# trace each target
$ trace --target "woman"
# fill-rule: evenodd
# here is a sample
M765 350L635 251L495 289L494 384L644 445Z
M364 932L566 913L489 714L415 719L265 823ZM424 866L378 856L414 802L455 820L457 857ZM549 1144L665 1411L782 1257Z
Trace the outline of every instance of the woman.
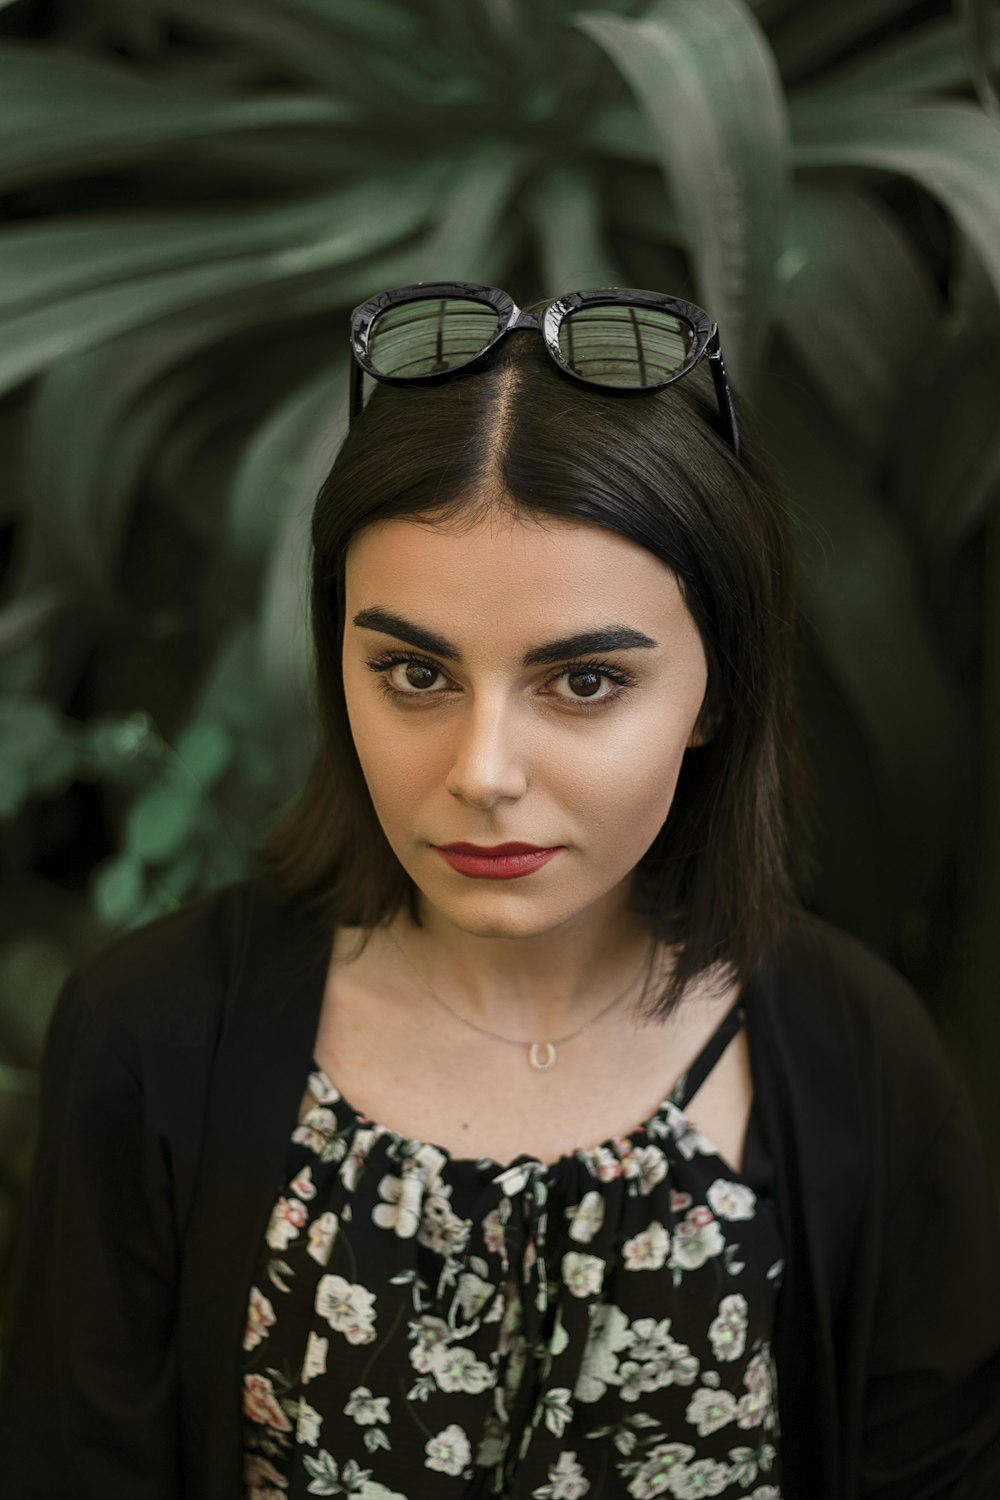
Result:
M798 804L791 691L793 556L771 472L729 394L714 325L692 305L649 293L575 294L527 315L491 289L438 285L380 295L355 312L353 425L315 507L312 604L322 745L308 787L265 842L262 873L120 939L67 983L46 1041L40 1140L14 1268L0 1399L0 1466L7 1496L220 1500L307 1495L595 1500L704 1495L771 1500L993 1500L1000 1491L1000 1238L995 1189L967 1106L917 997L875 957L793 905L791 869ZM378 382L362 410L361 369Z

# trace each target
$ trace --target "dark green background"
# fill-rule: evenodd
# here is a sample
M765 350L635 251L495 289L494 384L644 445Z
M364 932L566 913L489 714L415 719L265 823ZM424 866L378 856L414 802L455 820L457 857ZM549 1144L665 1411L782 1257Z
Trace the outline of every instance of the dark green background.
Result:
M465 278L505 285L521 302L578 287L631 284L685 294L713 311L735 379L754 405L792 494L806 584L800 689L816 786L816 862L808 903L888 955L922 990L973 1093L996 1156L1000 889L1000 402L1000 115L993 83L1000 36L994 7L882 0L613 0L592 9L557 0L77 0L64 4L0 0L0 844L0 1273L35 1141L37 1069L47 1017L63 974L113 933L245 872L253 839L300 782L312 744L303 595L309 501L344 425L346 310L374 290L417 279Z

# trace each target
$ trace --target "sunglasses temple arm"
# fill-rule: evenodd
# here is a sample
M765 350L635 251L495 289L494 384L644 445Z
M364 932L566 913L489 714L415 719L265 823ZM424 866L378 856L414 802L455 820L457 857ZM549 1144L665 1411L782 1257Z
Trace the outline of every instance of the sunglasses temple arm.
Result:
M708 347L708 357L720 411L727 436L736 456L740 456L740 444L739 427L731 388L726 373L717 331L713 335Z
M350 387L349 428L353 423L362 410L363 400L363 370L356 360L352 362Z

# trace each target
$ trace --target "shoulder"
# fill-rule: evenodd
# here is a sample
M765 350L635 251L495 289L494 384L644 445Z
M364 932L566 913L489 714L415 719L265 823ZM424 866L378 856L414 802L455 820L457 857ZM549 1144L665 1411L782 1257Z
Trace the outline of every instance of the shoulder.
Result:
M815 916L798 909L790 918L781 944L756 978L767 1025L783 1064L820 1097L837 1085L859 1096L869 1117L921 1120L930 1128L947 1117L961 1089L958 1078L925 1002L906 979L862 942Z
M161 1045L194 1053L210 1043L255 959L280 942L281 928L292 917L260 876L230 884L182 905L178 910L117 936L71 972L58 999L49 1032L99 1038L126 1057L139 1051L153 1058Z

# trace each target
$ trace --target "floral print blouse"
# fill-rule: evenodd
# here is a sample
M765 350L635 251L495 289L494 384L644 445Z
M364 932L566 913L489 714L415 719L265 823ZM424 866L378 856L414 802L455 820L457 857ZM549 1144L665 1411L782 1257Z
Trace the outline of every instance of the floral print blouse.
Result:
M611 1500L780 1499L780 1445L772 1334L783 1252L769 1186L769 1164L752 1109L744 1174L735 1174L683 1111L746 1016L738 1001L667 1101L634 1132L545 1165L524 1155L509 1164L459 1159L358 1116L316 1064L308 1082L315 1103L290 1139L286 1173L269 1221L250 1290L242 1358L245 1500L349 1495L366 1500Z

